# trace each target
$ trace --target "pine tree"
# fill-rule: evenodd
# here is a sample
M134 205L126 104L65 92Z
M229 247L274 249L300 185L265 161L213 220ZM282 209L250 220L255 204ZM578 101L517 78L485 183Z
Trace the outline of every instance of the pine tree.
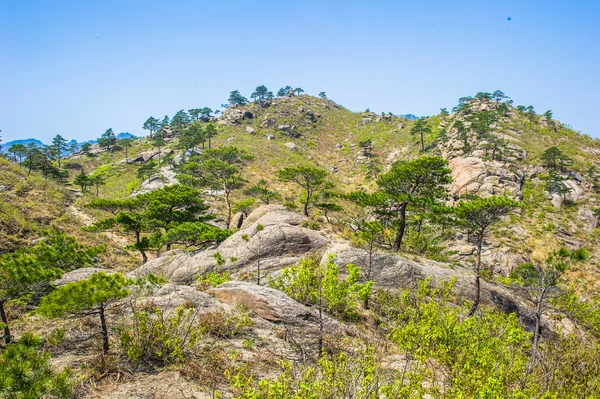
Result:
M67 140L65 140L61 135L57 135L53 138L52 143L52 148L57 160L58 168L60 168L60 165L63 152L65 152L67 147Z
M287 167L282 169L277 172L277 177L284 182L292 182L300 186L304 190L303 203L303 213L305 216L309 216L309 210L312 206L314 202L316 194L325 186L327 174L329 173L325 170L320 168L305 166L298 166L296 167Z
M49 317L58 317L69 314L80 316L99 315L104 355L109 352L109 331L105 314L115 302L128 296L130 292L127 288L135 282L119 273L110 275L101 272L92 274L89 279L81 281L69 283L57 289L42 299L37 313Z
M474 302L469 312L469 316L474 315L480 303L481 289L481 256L484 239L489 230L490 226L498 222L500 218L511 213L520 206L518 202L506 197L493 196L486 198L477 198L471 201L461 201L458 205L454 207L453 212L457 217L456 221L458 225L464 227L469 233L474 235L476 240L475 273L475 283L476 289Z
M407 212L413 210L425 210L437 205L443 200L447 199L448 193L446 185L452 182L450 171L447 167L447 162L440 157L425 156L408 162L400 161L394 163L388 172L379 176L377 180L378 190L375 194L368 194L364 192L351 193L348 198L363 206L371 208L376 216L385 227L394 228L396 232L393 247L393 251L398 251L401 247L407 225Z
M229 229L232 215L231 193L242 185L243 181L242 177L245 167L254 157L245 151L233 146L226 146L217 148L205 150L201 156L196 156L192 157L182 165L181 173L177 178L183 183L195 187L208 187L215 191L222 191L219 195L225 202L227 209L226 225Z

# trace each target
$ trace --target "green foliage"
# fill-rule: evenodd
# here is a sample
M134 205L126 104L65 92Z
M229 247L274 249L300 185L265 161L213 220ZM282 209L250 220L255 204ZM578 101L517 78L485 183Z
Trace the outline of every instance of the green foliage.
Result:
M119 273L109 275L102 272L91 274L89 279L76 282L72 282L58 288L42 299L39 307L36 312L47 317L57 317L69 314L81 316L94 315L99 315L101 324L103 343L103 353L107 353L109 349L109 334L105 318L105 312L111 304L129 295L130 291L127 287L134 284L134 280L129 279Z
M4 338L7 343L12 339L4 307L7 302L17 300L30 295L39 283L48 282L61 276L64 272L94 263L97 255L103 251L104 247L96 247L86 248L76 242L74 238L56 231L51 230L44 232L45 239L40 240L37 244L29 248L21 248L14 252L0 256L0 309L1 321L4 326Z
M240 212L246 217L247 217L254 207L255 205L256 200L253 198L249 198L239 202L234 206L233 211L237 213Z
M244 334L253 326L253 322L248 311L241 307L239 307L233 311L229 312L224 311L206 312L198 314L198 323L197 328L200 333L209 335L216 338L227 339L237 337Z
M221 243L231 235L231 231L223 229L201 222L184 222L177 225L158 237L158 242L154 245L161 247L165 245L169 246L173 244L183 245L186 249L192 247L197 249Z
M47 296L43 298L37 311L41 315L49 317L58 317L67 314L81 314L98 313L100 307L105 307L109 304L125 297L129 295L129 291L126 287L133 284L135 282L119 273L109 275L103 272L99 272L91 275L89 279L76 282L72 282L58 288Z
M544 151L542 155L542 159L547 167L551 169L556 170L564 171L566 166L572 165L572 161L569 156L564 153L560 148L554 146L548 148Z
M150 309L139 310L134 313L132 322L133 326L123 324L120 328L120 342L123 353L133 362L143 361L161 365L177 364L183 362L195 348L201 338L201 333L195 324L197 315L195 309L187 309L180 307L172 314L167 314L158 306L154 306Z
M440 157L424 156L412 161L399 161L393 164L391 169L377 179L378 191L374 194L368 194L364 192L351 193L348 198L363 206L371 208L384 227L396 229L396 236L393 246L394 252L400 248L404 235L407 222L407 212L425 210L435 206L442 200L447 199L448 191L446 185L452 181L447 162Z
M232 280L228 272L208 272L208 273L201 275L197 278L197 282L202 286L216 287L221 284Z
M247 152L234 146L224 146L217 148L210 149L205 150L201 156L194 156L184 163L181 169L183 174L178 175L178 179L183 183L195 187L208 187L214 190L222 191L221 197L224 199L227 207L227 219L226 224L229 226L232 214L232 207L230 199L231 193L243 184L242 174L247 165L254 157Z
M461 315L467 309L451 305L448 301L452 298L453 282L437 288L431 286L431 279L420 282L416 293L404 292L400 297L400 309L391 321L390 337L398 346L416 359L417 363L413 365L415 372L423 375L427 393L435 397L461 398L502 397L522 397L513 395L520 390L520 383L528 360L526 354L530 346L529 335L520 327L516 314L507 315L489 310L482 318L465 318ZM431 361L437 363L437 371L430 369Z
M289 296L306 305L320 307L329 314L351 320L357 318L357 301L367 301L371 297L373 281L367 281L359 284L360 272L360 267L350 264L346 266L346 278L340 278L340 271L335 262L335 258L332 254L324 265L314 258L303 258L298 265L287 268L275 279L271 283L272 287L284 292Z
M228 102L231 106L235 106L244 105L248 103L248 102L247 98L246 98L240 94L239 90L235 90L231 92L229 97Z
M328 398L379 399L423 398L418 376L409 383L402 384L399 377L393 378L378 364L374 348L369 347L353 353L324 354L315 365L304 365L296 367L289 361L281 361L282 372L276 379L263 379L256 383L254 379L245 377L241 372L231 377L231 384L239 393L233 397L239 399L274 399L295 398L299 399Z
M300 186L304 191L304 204L303 211L304 215L308 216L308 212L313 203L316 196L325 186L326 182L326 178L328 174L326 170L314 167L304 166L298 166L296 167L288 167L281 169L277 172L277 177L284 182L292 182Z
M67 399L72 397L72 390L71 373L69 368L57 373L49 363L50 355L40 349L42 341L32 333L25 333L17 342L10 344L4 349L0 349L0 397L10 399L36 399L40 398L57 399L62 398Z
M410 131L411 135L419 137L419 139L421 146L421 152L425 152L426 148L425 147L425 138L431 134L432 130L428 123L429 122L428 118L420 118L412 126Z
M274 191L269 189L269 184L267 180L261 179L253 186L243 191L244 194L255 198L259 200L263 203L268 205L273 201L277 200L281 200L281 195Z

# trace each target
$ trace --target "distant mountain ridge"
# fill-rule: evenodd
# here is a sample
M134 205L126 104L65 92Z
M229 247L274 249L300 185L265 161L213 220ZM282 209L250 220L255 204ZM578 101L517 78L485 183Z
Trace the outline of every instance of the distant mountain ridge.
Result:
M26 139L21 139L9 141L5 143L1 143L2 146L1 153L7 153L9 148L13 145L17 145L20 144L26 146L31 143L35 143L39 147L45 147L46 145L41 140L33 138ZM74 139L67 142L68 147L73 144L76 144L80 147L82 144L87 143L93 144L97 143L97 140L91 140L79 142ZM137 139L138 137L128 132L122 132L116 135L117 139L124 139L128 138Z

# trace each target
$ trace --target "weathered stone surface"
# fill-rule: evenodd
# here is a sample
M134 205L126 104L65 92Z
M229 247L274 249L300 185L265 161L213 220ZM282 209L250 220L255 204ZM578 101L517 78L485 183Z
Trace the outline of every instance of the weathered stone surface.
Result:
M231 281L218 286L206 292L213 295L220 302L234 306L242 305L259 317L274 323L283 323L291 325L306 325L308 322L314 324L318 322L318 316L315 311L292 299L280 291L267 287L246 282L236 281Z
M480 158L472 157L459 157L449 160L449 166L452 172L453 184L452 182L454 192L460 195L468 193L473 193L480 189L481 184L480 182L486 175L486 169L484 163Z
M244 225L242 230L235 233L221 244L218 248L204 251L196 254L188 254L181 251L170 251L157 258L150 261L130 274L134 276L143 275L150 273L163 274L173 283L190 283L200 274L208 271L217 266L213 255L218 251L228 262L221 268L235 273L243 271L247 268L249 272L253 272L256 259L260 256L262 268L265 273L295 263L307 253L323 247L327 245L328 240L317 232L298 226L305 218L297 213L282 210L274 210L263 215L250 224ZM256 227L260 223L264 230L258 231ZM242 238L245 234L250 238L248 242ZM249 219L257 217L250 214Z
M298 151L298 146L297 148L296 144L295 144L291 142L287 142L286 144L285 142L285 146L288 150L293 151Z
M116 272L111 270L101 268L91 267L87 267L74 270L63 274L62 278L54 281L55 286L61 286L73 282L78 282L90 278L94 273L103 272L107 274L113 274Z
M135 196L141 194L147 193L163 187L173 185L178 183L175 172L171 166L165 166L160 168L156 174L147 179L141 184L140 188L134 191L130 196Z
M256 134L256 133L255 129L250 126L246 126L245 131L246 129L246 132L252 135Z
M180 306L188 307L201 308L206 311L215 311L221 309L221 307L213 297L192 287L184 285L167 284L162 287L158 288L153 294L151 298L154 304L163 308L176 308Z
M456 277L455 291L457 295L471 300L474 298L475 288L474 275L465 269L450 269L446 264L422 259L419 264L395 254L377 253L374 260L370 279L374 281L378 287L393 289L415 289L419 281L430 276L434 281L446 281ZM483 304L497 307L506 312L515 312L522 317L527 317L529 311L524 303L517 298L514 294L505 288L491 284L482 280L481 300ZM330 247L324 255L323 260L330 254L336 255L336 264L343 270L347 264L353 263L361 267L365 273L367 266L365 252L359 249L351 247L344 243L336 243Z

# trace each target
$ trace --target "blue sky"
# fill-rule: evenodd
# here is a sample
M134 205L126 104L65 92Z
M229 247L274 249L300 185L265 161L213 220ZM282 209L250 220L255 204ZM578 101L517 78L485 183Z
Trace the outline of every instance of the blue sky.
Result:
M329 97L350 109L426 115L436 113L441 106L451 108L461 96L500 89L513 98L516 104L533 105L539 113L551 108L556 118L591 136L600 137L598 99L600 95L600 1L562 1L360 1L122 1L53 1L5 0L0 2L0 127L4 141L33 137L48 141L57 134L80 140L96 138L108 128L142 135L141 125L148 116L173 115L177 110L208 106L215 109L228 98L228 92L237 88L247 96L261 83L275 91L284 85L299 86L312 95L325 90Z

